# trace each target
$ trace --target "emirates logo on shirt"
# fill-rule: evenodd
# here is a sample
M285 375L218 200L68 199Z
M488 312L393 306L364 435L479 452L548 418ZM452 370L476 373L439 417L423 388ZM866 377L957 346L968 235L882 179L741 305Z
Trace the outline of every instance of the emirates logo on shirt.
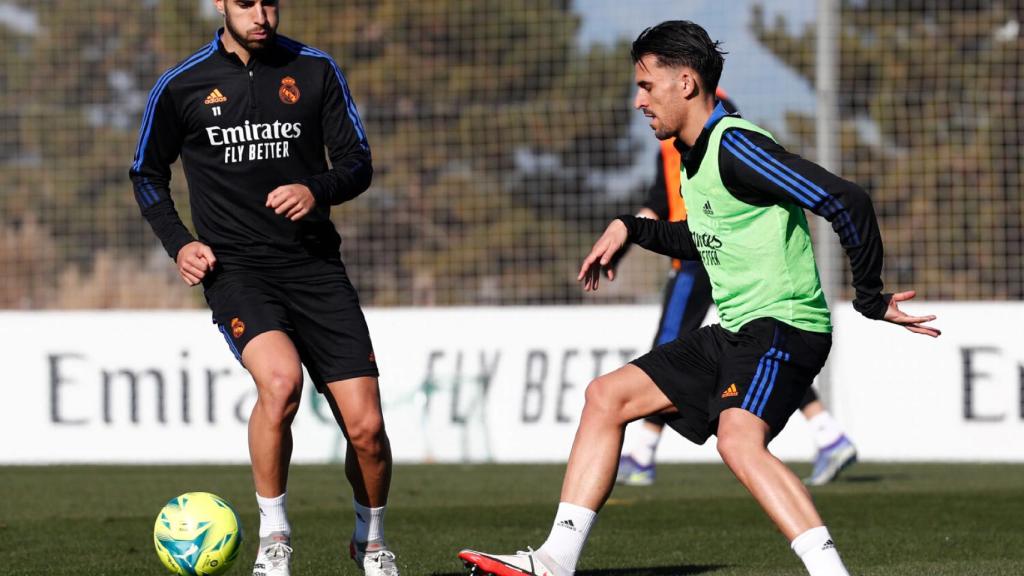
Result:
M705 266L716 266L720 265L719 252L723 245L722 241L718 236L714 234L691 231L691 235L695 246L699 251L702 261Z
M209 143L211 147L223 148L224 164L289 158L291 154L290 141L299 139L302 134L302 122L284 122L278 121L263 123L253 123L247 120L241 125L224 127L220 126L211 126L206 128Z

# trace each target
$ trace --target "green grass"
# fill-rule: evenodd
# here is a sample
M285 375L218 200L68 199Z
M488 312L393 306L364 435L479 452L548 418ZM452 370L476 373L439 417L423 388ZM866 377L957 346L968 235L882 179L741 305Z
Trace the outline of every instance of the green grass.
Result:
M1024 465L858 465L836 484L814 490L815 499L853 575L974 576L1024 574ZM151 532L156 513L168 498L185 491L201 490L218 493L234 503L248 532L242 555L229 574L239 576L250 573L257 522L248 469L243 467L0 467L0 572L6 576L164 575L152 547ZM801 564L749 496L721 465L662 465L657 484L650 488L617 488L590 537L578 576L673 575L804 575ZM387 534L406 576L453 576L464 573L455 555L464 546L503 554L542 543L550 526L560 487L563 466L423 466L398 466L387 519ZM295 534L295 576L358 574L345 552L352 525L349 489L338 466L294 466L289 491L289 513Z

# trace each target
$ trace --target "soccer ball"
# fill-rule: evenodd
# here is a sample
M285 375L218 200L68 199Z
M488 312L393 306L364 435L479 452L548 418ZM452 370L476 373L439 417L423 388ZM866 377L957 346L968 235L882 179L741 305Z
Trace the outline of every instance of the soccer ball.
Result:
M225 500L211 493L199 492L189 492L171 499L158 514L154 529L154 544L160 560L172 573L184 576L217 576L227 571L237 557L242 536L240 523L234 510Z

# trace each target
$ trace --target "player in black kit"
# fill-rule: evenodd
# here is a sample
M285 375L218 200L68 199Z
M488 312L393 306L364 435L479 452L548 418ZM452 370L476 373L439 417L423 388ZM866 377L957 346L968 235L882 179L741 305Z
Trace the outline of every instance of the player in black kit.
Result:
M340 257L340 239L330 219L330 207L354 198L369 187L372 175L371 155L366 135L342 71L328 54L277 34L278 0L214 0L226 23L210 43L162 75L153 88L142 120L139 142L130 174L139 206L188 285L202 284L215 321L232 351L254 378L258 394L249 422L249 448L261 520L259 549L253 576L287 576L290 572L290 528L285 511L287 478L292 446L291 425L299 405L305 365L318 391L324 394L348 440L345 471L353 490L357 524L349 547L352 558L367 574L398 576L395 558L383 538L383 515L391 479L391 453L381 411L377 367L364 315ZM169 194L170 167L180 154L188 183L192 218L198 239L185 227Z

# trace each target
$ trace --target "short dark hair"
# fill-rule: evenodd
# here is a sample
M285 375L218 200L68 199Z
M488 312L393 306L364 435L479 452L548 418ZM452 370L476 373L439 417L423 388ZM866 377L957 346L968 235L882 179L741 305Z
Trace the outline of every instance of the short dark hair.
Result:
M693 69L700 77L709 93L714 94L721 76L726 52L720 49L721 42L712 40L705 29L691 21L681 20L664 21L644 30L632 44L631 54L634 64L640 62L644 56L654 55L662 66L676 67L685 66Z

